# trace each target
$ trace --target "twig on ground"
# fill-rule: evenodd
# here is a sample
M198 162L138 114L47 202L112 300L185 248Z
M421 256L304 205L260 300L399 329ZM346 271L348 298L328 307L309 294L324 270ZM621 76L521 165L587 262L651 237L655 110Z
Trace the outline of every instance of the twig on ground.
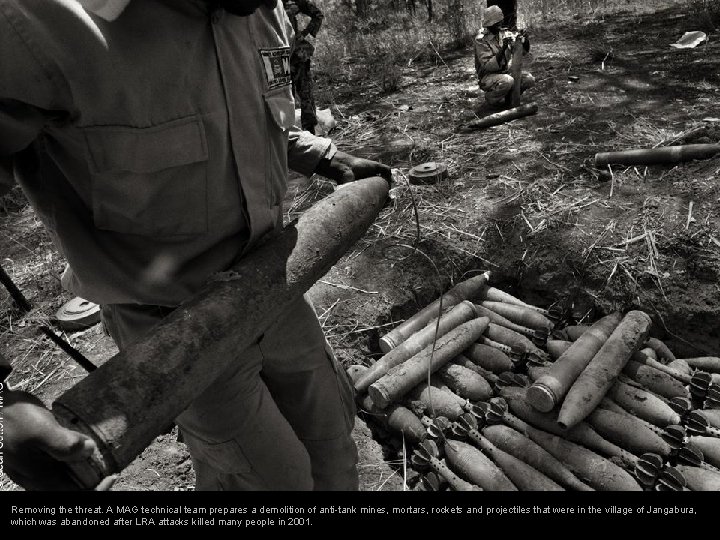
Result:
M385 323L385 324L368 327L358 329L354 329L354 330L348 333L348 335L370 332L375 330L379 330L388 327L397 325L397 321L390 323Z
M361 293L374 295L380 293L377 291L369 291L355 287L347 285L334 283L323 280L319 280L319 282L327 285L346 290L356 291Z
M325 328L328 319L332 311L337 305L340 301L340 299L337 299L334 303L321 314L317 317L321 322L321 328Z
M614 245L618 246L627 246L634 243L644 240L646 238L647 232L644 232L644 233L634 237L628 240L626 240L617 244Z
M31 390L32 392L36 392L38 390L54 375L62 366L58 365L43 378L39 383L35 384L33 388Z

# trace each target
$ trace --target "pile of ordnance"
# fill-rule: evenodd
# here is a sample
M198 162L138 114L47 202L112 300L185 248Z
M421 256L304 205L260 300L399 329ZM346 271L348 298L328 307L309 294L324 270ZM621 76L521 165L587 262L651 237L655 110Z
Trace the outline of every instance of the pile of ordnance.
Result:
M562 326L561 314L532 306L490 285L488 273L463 281L380 339L384 356L370 366L353 366L349 370L362 416L404 441L406 461L418 473L417 490L625 490L720 491L720 357L677 359L661 340L649 337L652 321L645 312L612 313L589 325Z

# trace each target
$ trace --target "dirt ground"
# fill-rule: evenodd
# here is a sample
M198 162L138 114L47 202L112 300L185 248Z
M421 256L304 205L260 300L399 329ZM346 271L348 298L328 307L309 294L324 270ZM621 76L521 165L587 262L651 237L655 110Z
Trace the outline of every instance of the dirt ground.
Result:
M615 309L639 308L654 316L656 335L666 340L677 356L717 355L720 350L720 215L720 158L672 166L613 168L611 173L593 168L595 152L689 142L720 142L720 41L710 32L708 42L693 49L677 50L668 46L689 30L704 30L683 9L673 8L650 14L622 13L585 22L579 20L532 31L534 61L530 68L538 83L522 100L539 104L539 114L483 131L460 133L457 127L488 112L479 93L470 49L406 66L398 91L386 94L376 86L347 78L318 82L323 96L333 95L333 112L340 125L331 135L342 149L388 162L397 169L393 199L364 238L311 292L328 337L343 365L368 364L379 356L378 337L426 304L451 284L480 271L491 270L495 284L538 306L560 305L573 323ZM71 297L60 290L58 279L64 264L30 210L13 197L0 215L0 248L3 266L36 308L24 318L0 290L0 351L16 362L11 384L36 392L48 403L83 376L82 370L37 333L36 327ZM185 447L171 433L161 437L123 472L115 490L187 490L193 487L193 472ZM354 433L360 452L361 485L364 490L403 490L402 447L379 443L361 418ZM286 203L289 219L334 188L326 180L294 178ZM93 361L102 362L116 353L113 345L98 326L66 337ZM409 187L405 176L410 166L431 160L447 164L450 178L438 185ZM16 488L4 478L1 488Z

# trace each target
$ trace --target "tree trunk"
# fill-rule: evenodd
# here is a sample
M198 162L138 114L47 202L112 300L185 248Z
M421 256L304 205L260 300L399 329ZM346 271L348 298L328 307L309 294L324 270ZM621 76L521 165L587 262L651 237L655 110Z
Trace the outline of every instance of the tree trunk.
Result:
M468 33L466 23L463 0L451 0L449 7L450 13L450 28L453 38L458 45L461 46L465 45Z
M433 5L432 0L426 0L426 4L428 16L428 21L432 23L433 17Z
M355 4L356 8L356 13L358 17L363 18L367 17L368 11L368 0L356 0Z

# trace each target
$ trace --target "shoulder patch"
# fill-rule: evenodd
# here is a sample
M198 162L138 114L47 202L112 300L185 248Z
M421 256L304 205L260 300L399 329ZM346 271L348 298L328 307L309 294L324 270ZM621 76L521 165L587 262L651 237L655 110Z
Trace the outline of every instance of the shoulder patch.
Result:
M269 90L292 84L291 83L290 58L290 47L278 47L276 48L267 48L259 49Z

